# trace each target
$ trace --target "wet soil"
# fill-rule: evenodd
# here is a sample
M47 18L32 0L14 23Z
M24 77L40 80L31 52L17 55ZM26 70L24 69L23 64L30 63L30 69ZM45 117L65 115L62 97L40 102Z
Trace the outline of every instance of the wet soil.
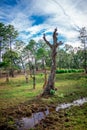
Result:
M72 104L71 102L65 106L70 106L70 104L71 104L72 108L64 107L67 108L62 110L61 107L63 107L66 105L63 104L58 105L56 108L57 104L49 104L51 105L44 104L39 101L31 101L33 102L28 102L24 103L12 108L5 109L5 111L3 108L0 114L0 129L3 130L29 130L29 127L31 130L53 130L51 129L60 130L71 130L75 129L79 130L79 125L81 129L81 127L83 127L85 128L81 130L86 130L87 122L87 118L86 120L87 114L87 103L83 104L79 104L79 106L72 106ZM26 125L30 123L29 122L31 119L30 126L32 127L30 127ZM80 101L78 102L74 101L73 103L78 104ZM82 116L84 118L81 120L80 120ZM78 128L75 128L75 124L77 126ZM25 126L27 127L24 127L24 123L25 121ZM34 128L32 129L31 128L34 126ZM73 120L77 118L77 120ZM34 118L34 122L32 121ZM77 115L75 114L78 113ZM84 120L84 123L83 121Z
M57 112L61 110L75 106L80 106L84 104L85 103L87 103L87 98L81 98L83 99L76 100L71 103L63 103L59 105L55 108L55 106L47 107L45 111L35 113L34 112L30 118L26 117L21 119L20 122L18 119L19 126L17 123L18 128L17 126L18 130L24 130L25 129L26 130L30 128L34 128L36 124L37 126L40 122L41 124L42 119L46 120L44 119L48 116L46 115L51 115L53 111L54 113L56 111ZM51 118L50 122L54 119L52 116L52 120Z
M33 114L32 113L43 111L45 111L47 106L40 101L39 98L41 97L37 97L37 98L31 101L28 101L24 103L19 104L18 106L12 107L9 108L9 107L6 109L1 109L0 112L0 130L15 130L19 129L17 127L17 122L16 124L17 120L19 120L23 117L29 117Z
M87 102L86 104L82 104L84 105L77 107L79 106L75 106L69 109L59 110L59 112L55 112L55 111L51 113L51 114L47 116L47 118L42 120L39 125L35 126L37 127L33 129L36 130L87 130Z

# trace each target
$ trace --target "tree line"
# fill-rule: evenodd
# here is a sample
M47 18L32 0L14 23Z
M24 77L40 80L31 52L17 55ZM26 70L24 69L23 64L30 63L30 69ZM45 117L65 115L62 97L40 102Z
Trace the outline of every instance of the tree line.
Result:
M13 77L14 77L14 71L23 71L24 75L25 73L26 82L28 82L28 74L35 79L35 71L42 69L44 70L45 68L47 69L51 67L52 63L52 53L51 44L46 40L45 36L45 34L43 39L40 39L37 43L35 40L31 39L30 40L27 44L21 40L18 40L18 36L19 34L17 30L15 29L13 25L6 25L2 23L0 23L0 68L1 68L0 70L4 70L6 72L7 82L8 80L9 75ZM77 48L74 48L73 46L66 44L64 44L62 48L60 48L55 45L56 47L56 54L54 54L53 57L56 55L56 67L59 69L65 68L70 69L74 68L75 69L80 69L84 68L86 73L87 73L87 45L87 41L86 43L87 37L85 35L86 33L84 32L85 28L82 28L81 32L80 30L80 34L79 38L82 43L83 47L81 46ZM57 41L57 36L56 38L55 36L54 43L56 39ZM61 40L59 44L63 43L61 42ZM85 41L85 36L86 38L86 40Z

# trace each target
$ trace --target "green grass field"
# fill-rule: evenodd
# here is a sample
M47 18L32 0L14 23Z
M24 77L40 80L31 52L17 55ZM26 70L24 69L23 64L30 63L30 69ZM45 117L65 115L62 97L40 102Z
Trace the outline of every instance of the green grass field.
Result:
M32 80L33 79L29 79L29 83L26 83L23 74L22 76L18 76L14 78L10 78L10 82L8 83L5 82L5 78L0 79L0 109L5 108L12 106L14 106L20 103L22 103L28 100L34 99L37 95L41 94L43 90L44 79L44 75L43 74L39 74L37 75L36 76L36 89L33 89ZM60 102L65 101L65 102L73 100L78 98L87 96L87 75L86 75L82 73L69 73L71 74L66 73L64 74L56 74L56 80L55 85L57 89L55 95L48 99L46 102ZM43 101L47 99L42 99Z
M14 78L10 78L10 82L8 83L5 82L5 78L1 78L0 81L0 129L4 129L3 128L7 130L11 129L12 130L18 130L14 128L14 119L19 117L28 116L26 115L30 116L32 113L32 109L35 113L38 110L46 108L46 106L56 106L61 103L71 102L74 100L79 99L83 97L87 97L87 75L83 73L65 73L63 74L56 74L55 86L57 89L57 90L54 95L45 97L41 97L37 96L39 95L43 92L44 76L43 74L37 74L36 77L36 89L33 89L32 80L30 77L29 82L30 83L26 83L23 75L17 76ZM87 103L80 107L73 107L70 109L59 111L61 112L57 112L54 110L51 114L50 113L42 124L39 124L39 126L35 128L32 128L32 130L78 130L87 130L87 107ZM45 128L44 126L45 124Z
M34 91L32 83L33 82L32 79L29 79L29 83L26 83L25 81L25 77L23 76L18 76L14 78L10 78L10 82L8 83L5 82L5 78L0 79L0 108L5 108L16 105L27 100L29 100L33 98L39 94L41 93L42 89L43 81L42 83L43 77L44 76L36 76L36 80L37 84L36 83L36 88Z

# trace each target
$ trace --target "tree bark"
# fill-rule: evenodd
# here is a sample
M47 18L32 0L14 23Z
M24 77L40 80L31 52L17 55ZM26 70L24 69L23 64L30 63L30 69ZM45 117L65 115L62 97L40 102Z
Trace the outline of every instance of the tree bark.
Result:
M35 70L33 64L32 66L32 73L33 85L33 89L35 89L36 83Z
M55 78L56 64L56 56L57 52L55 55L56 49L54 46L52 49L52 64L51 69L47 83L46 88L45 86L44 93L46 94L50 94L50 90L53 89L54 91L55 87Z
M44 68L44 80L43 89L45 89L47 82L47 75L46 68Z
M25 72L25 76L26 82L27 84L29 80L28 79L28 75L26 71Z
M29 56L29 52L28 55L28 62L29 70L30 78L32 78L32 74L31 69L29 58L31 58Z
M14 77L14 71L12 67L11 68L9 71L9 75L12 77Z
M10 56L11 57L11 61L10 66L11 66L10 71L10 76L13 77L14 77L14 70L12 64L12 52ZM12 43L11 37L9 37L10 41L9 45L10 44L9 46L10 48L10 53L12 51L12 47L11 43Z
M9 80L9 74L7 70L6 72L6 81L8 84Z
M52 62L51 69L48 80L43 93L42 95L49 95L50 93L51 88L53 91L55 88L55 78L56 64L56 59L57 51L57 47L60 45L62 45L62 43L60 40L57 44L57 38L58 32L57 34L57 29L55 29L53 33L53 44L52 44L49 42L47 40L45 36L45 33L43 37L43 38L46 43L50 48L52 53L51 54L52 58Z

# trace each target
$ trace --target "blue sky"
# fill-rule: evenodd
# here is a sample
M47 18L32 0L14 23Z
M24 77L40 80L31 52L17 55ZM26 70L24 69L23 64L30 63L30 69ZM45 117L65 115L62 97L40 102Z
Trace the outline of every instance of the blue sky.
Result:
M37 41L43 37L43 33L46 33L47 39L50 41L52 41L52 33L55 27L56 28L57 26L59 36L59 40L61 40L65 43L75 46L80 46L80 42L78 41L79 29L85 26L86 28L87 26L87 0L0 0L0 22L2 22L6 24L12 24L19 32L19 38L25 42L26 44L31 39L33 39Z

